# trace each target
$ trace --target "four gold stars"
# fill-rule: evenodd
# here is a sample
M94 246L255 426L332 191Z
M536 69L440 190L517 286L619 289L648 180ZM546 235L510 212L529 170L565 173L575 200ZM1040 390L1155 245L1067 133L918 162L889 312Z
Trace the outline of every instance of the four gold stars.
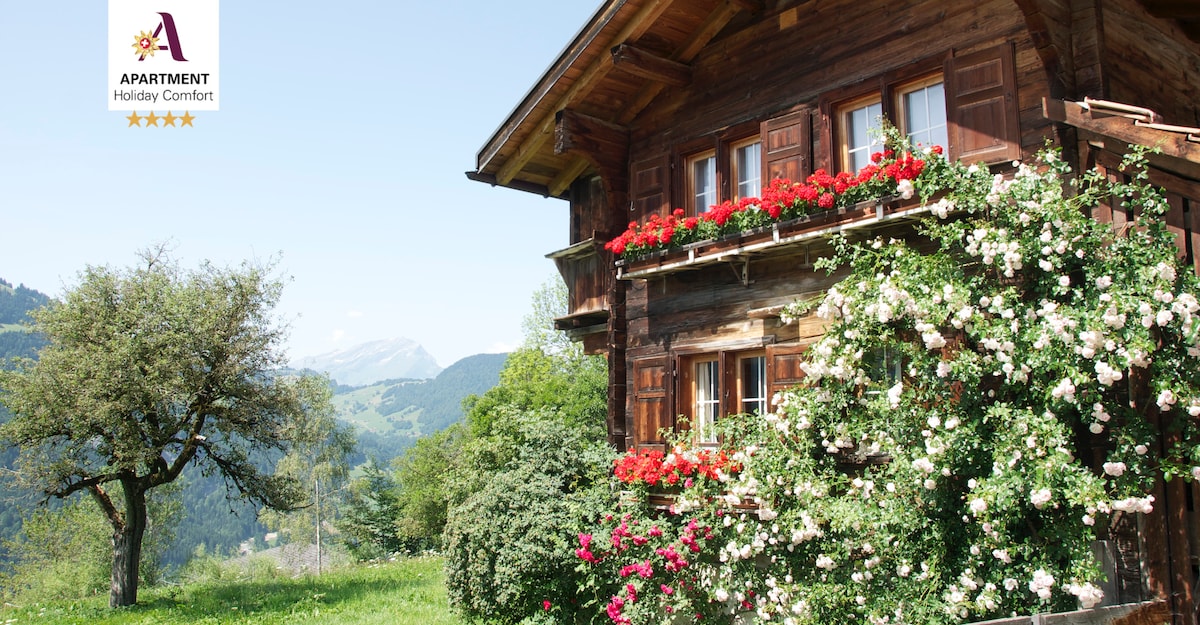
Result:
M163 121L162 127L176 127L176 121L180 122L179 127L187 126L194 127L193 121L195 116L190 115L190 111L185 111L184 116L176 116L170 111L164 116L158 116L152 111L147 115L139 116L134 110L131 115L125 117L129 122L127 127L143 127L141 123L142 119L146 121L145 127L159 127L158 120Z

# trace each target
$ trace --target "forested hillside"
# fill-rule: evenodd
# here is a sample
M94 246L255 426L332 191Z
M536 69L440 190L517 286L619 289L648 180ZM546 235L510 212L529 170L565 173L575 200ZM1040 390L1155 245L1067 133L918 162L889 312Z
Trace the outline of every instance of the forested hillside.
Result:
M0 277L0 366L6 366L10 359L17 357L32 357L45 342L37 335L27 332L22 324L28 321L28 313L48 303L50 299L47 295L21 285L15 287ZM23 510L33 501L32 494L12 488L10 484L0 481L0 541L11 539L20 529ZM16 450L7 446L0 446L0 467L7 468L11 467L17 455ZM8 413L0 405L0 423L8 420ZM4 561L4 553L0 548L0 562Z
M5 361L13 357L31 357L43 343L40 338L25 331L20 325L26 322L28 313L48 303L51 299L44 294L21 285L15 287L0 277L0 361Z

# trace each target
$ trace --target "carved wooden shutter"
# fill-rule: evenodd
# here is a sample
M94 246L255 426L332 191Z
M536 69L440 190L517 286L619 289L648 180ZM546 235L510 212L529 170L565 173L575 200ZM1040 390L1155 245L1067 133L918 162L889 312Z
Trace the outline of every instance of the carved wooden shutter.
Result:
M1003 44L997 47L946 60L945 71L950 159L992 164L1017 159L1021 157L1013 45Z
M638 359L633 364L633 443L637 448L665 446L665 441L659 430L670 430L672 423L668 393L670 378L669 360L666 356Z
M775 179L787 179L793 182L803 182L811 172L811 112L806 109L762 122L762 150L763 170L765 174L764 187Z
M666 215L670 210L670 185L671 175L669 154L663 154L631 163L630 182L631 186L630 195L632 203L632 213L630 221L643 221L652 214Z
M769 397L773 397L777 393L797 385L804 379L805 375L799 364L803 361L803 355L809 345L783 344L781 345L768 345L767 350L767 372Z

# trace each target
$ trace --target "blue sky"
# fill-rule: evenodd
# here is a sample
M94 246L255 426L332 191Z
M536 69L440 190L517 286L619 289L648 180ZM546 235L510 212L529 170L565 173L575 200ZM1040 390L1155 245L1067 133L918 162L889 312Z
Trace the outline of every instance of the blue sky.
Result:
M291 278L277 312L291 324L290 356L314 355L368 340L405 336L423 344L444 366L473 353L507 350L521 341L520 323L535 289L557 273L545 254L567 245L567 203L467 181L477 151L598 6L598 0L260 2L229 0L221 3L221 111L197 113L193 128L129 128L123 114L106 110L107 2L25 2L4 0L0 36L0 175L0 276L57 296L86 265L128 266L139 250L168 241L185 267L207 259L222 265L279 257L279 272Z

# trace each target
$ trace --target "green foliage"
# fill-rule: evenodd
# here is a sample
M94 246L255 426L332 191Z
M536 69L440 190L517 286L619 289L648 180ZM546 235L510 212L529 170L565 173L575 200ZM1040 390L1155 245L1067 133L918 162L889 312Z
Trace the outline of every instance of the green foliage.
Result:
M348 493L343 502L343 514L337 525L343 536L342 540L354 558L363 561L382 559L406 550L406 545L397 532L400 510L398 485L390 474L373 459L363 470L363 475L348 485Z
M145 520L146 492L176 480L189 463L222 477L242 496L270 508L290 508L303 501L305 489L294 477L274 472L274 464L289 454L323 441L334 425L327 380L274 375L283 364L282 331L271 316L283 284L269 275L269 268L247 265L235 270L207 266L184 272L161 251L144 253L142 266L124 270L89 266L61 301L34 313L35 328L49 341L34 361L24 361L13 371L0 371L0 399L15 416L0 428L0 436L20 448L19 475L49 498L62 498L85 491L100 504L119 541L114 553L112 604L123 605L136 601L137 555Z
M469 432L456 462L447 471L445 496L450 505L444 539L451 604L471 620L494 623L571 621L580 605L566 599L577 582L569 546L581 524L596 517L609 494L608 478L613 455L605 440L607 369L603 359L583 355L580 347L553 329L553 319L566 313L566 290L557 278L535 294L533 312L525 319L526 344L509 356L497 386L467 405Z
M109 535L111 531L94 502L87 498L75 498L57 510L41 507L33 511L23 523L21 535L17 540L6 541L5 548L15 560L13 572L2 581L6 600L18 602L60 599L76 599L106 592L112 557Z
M262 536L268 529L257 519L257 509L251 502L231 497L224 481L219 475L204 476L200 472L190 471L182 474L178 481L180 488L178 499L182 506L175 539L164 554L163 565L175 572L190 561L198 546L208 553L225 556L236 553L241 542L252 536Z
M523 347L509 355L498 385L481 396L468 401L466 418L474 436L488 436L495 428L497 418L504 418L513 410L520 412L546 408L557 410L561 416L577 427L587 429L596 435L603 435L606 411L607 377L607 366L602 357L582 355L577 345L573 349L555 353L548 353L532 347Z
M460 459L465 442L464 431L462 425L454 425L431 436L423 437L401 457L395 460L396 482L399 489L397 500L399 511L396 522L398 536L410 550L432 548L438 546L447 516L448 478Z
M20 536L4 542L4 548L13 562L12 570L0 584L5 600L23 602L82 598L106 592L110 581L112 551L111 528L105 521L95 501L88 497L75 496L59 506L40 506L32 510L22 524ZM174 542L180 507L176 486L159 489L148 501L148 526L145 536L139 574L146 583L158 583L164 576L164 554Z
M510 414L549 408L576 427L583 428L598 437L603 437L607 403L607 365L602 357L584 355L580 344L573 342L563 333L554 329L554 319L567 313L567 290L561 279L556 276L543 285L532 297L532 310L523 320L525 340L521 348L509 355L497 385L481 396L468 398L464 403L466 418L474 437L486 437L492 433L497 419L508 418Z
M255 575L231 572L229 578L149 589L138 605L118 610L106 609L101 599L47 602L0 607L0 621L20 623L52 623L59 625L297 625L320 623L324 625L457 625L460 621L448 609L441 558L421 557L336 570L317 577L283 578L264 570Z
M511 458L482 487L451 509L446 529L447 584L453 606L471 620L489 623L518 623L525 619L552 618L570 622L579 606L568 599L577 585L574 557L569 550L579 526L597 517L610 495L608 479L613 457L609 447L551 416L534 414L523 419L506 438L511 442ZM552 601L547 612L544 601Z

